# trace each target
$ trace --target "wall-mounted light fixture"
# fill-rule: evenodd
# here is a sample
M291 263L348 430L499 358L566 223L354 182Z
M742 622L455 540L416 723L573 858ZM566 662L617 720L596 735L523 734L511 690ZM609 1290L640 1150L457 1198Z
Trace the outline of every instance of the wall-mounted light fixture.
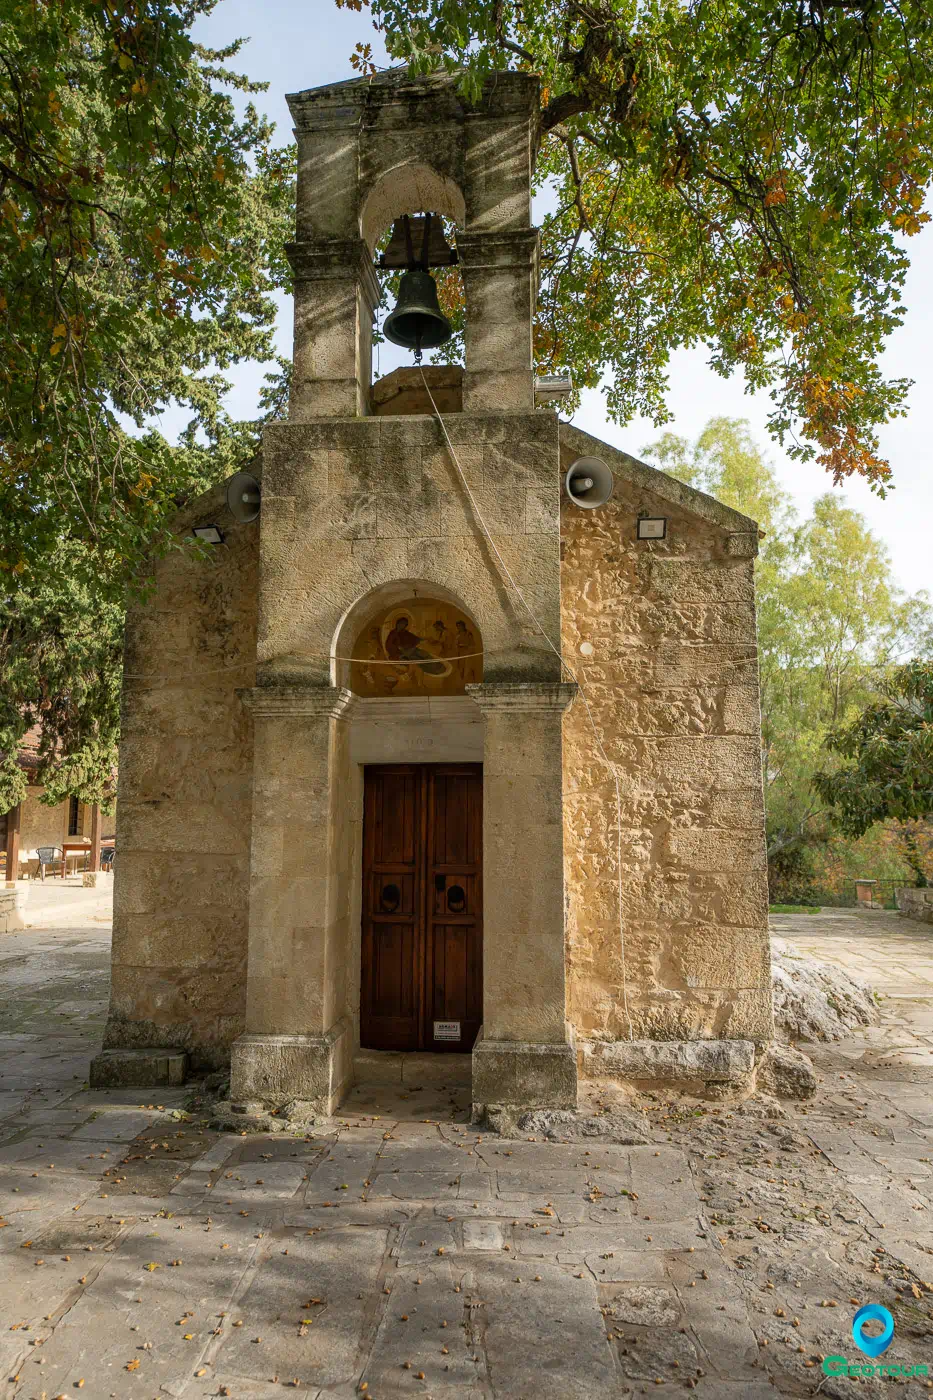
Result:
M667 528L667 517L650 517L644 516L637 519L637 540L662 540L666 538Z
M558 401L567 397L572 393L573 387L571 376L567 375L543 375L535 377L534 390L536 400L542 402Z
M192 532L195 537L203 542L211 544L218 544L223 543L224 539L223 532L214 524L207 524L193 527Z

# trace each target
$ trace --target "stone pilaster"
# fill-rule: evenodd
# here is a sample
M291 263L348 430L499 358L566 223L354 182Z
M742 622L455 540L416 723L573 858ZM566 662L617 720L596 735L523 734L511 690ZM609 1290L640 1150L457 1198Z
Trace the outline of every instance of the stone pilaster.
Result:
M484 775L484 1026L473 1055L473 1097L476 1104L565 1107L576 1104L576 1058L566 1004L562 799L562 714L576 693L576 686L554 682L468 685L467 690L485 716Z
M355 698L343 687L261 686L241 694L253 714L255 732L246 1031L232 1046L231 1093L239 1100L274 1102L285 1097L310 1100L323 1111L331 1111L347 1088L351 1072L352 1036L347 1011L349 953L348 890L350 856L341 791L349 779L348 717Z
M458 233L457 243L466 302L463 412L506 411L527 411L534 408L532 333L537 295L538 230L531 227L517 230L476 233Z
M285 248L294 273L294 358L289 413L291 423L313 419L368 414L371 376L371 343L374 312L380 297L380 288L366 244L360 239L323 238L292 243Z

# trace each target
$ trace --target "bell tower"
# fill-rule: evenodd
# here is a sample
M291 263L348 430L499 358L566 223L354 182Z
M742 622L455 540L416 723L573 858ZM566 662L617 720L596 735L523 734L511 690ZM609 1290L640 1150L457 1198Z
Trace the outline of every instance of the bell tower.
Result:
M373 318L380 292L371 257L377 240L398 215L420 210L443 214L455 222L466 304L464 411L529 411L534 407L531 339L537 287L537 232L530 223L531 182L537 139L539 96L537 79L521 73L501 73L489 79L477 104L466 103L455 78L441 76L413 81L392 72L384 77L322 87L288 97L298 144L297 235L288 252L295 278L294 374L290 418L294 423L327 416L361 416L368 413Z
M576 690L561 680L560 645L560 449L556 414L535 407L532 350L538 236L529 219L539 100L537 80L520 73L491 74L475 102L465 100L455 75L412 79L404 71L307 90L289 98L298 144L297 229L288 253L295 276L294 369L288 421L270 425L264 435L256 686L241 694L254 726L246 1031L232 1047L232 1093L242 1100L306 1099L330 1111L354 1081L359 1059L364 765L396 762L401 720L411 763L481 762L482 1028L471 1050L475 1103L525 1108L576 1103L576 1058L567 1014L563 868L562 717ZM381 236L401 215L435 213L453 221L464 292L466 329L461 411L446 412L442 424L424 399L417 412L371 413L371 349L374 312L381 294L372 256ZM414 600L446 600L482 645L456 698L426 698L426 671L396 666L381 700L355 693L349 656L357 638L377 639L390 602L408 647ZM373 757L373 728L364 759L353 735L374 713L396 747Z

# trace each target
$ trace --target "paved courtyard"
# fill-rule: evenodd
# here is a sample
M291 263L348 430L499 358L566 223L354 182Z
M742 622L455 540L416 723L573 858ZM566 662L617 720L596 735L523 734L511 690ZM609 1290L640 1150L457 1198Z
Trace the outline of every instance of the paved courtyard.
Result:
M0 1225L0 1394L12 1397L271 1397L294 1387L319 1397L507 1397L522 1400L693 1393L714 1400L881 1393L893 1383L924 1393L933 1383L860 1381L823 1376L824 1355L858 1356L850 1335L856 1302L883 1302L897 1317L897 1337L885 1360L933 1363L933 1101L933 947L930 934L891 915L864 913L774 919L780 933L820 956L871 974L885 991L884 1026L811 1051L821 1077L820 1098L808 1105L702 1103L595 1088L588 1097L595 1116L612 1109L629 1142L505 1140L480 1132L467 1121L465 1086L440 1078L359 1089L341 1114L306 1136L243 1136L213 1131L209 1110L184 1091L91 1092L86 1067L100 1040L106 1006L109 933L105 896L36 892L27 929L0 942Z

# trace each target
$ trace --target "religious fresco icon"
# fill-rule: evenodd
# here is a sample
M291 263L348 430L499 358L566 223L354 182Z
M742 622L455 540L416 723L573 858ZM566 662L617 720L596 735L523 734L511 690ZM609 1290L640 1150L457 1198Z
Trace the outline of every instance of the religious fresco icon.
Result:
M364 696L396 696L419 697L462 694L466 685L482 680L482 639L475 625L459 608L449 603L429 598L414 598L404 604L396 604L368 623L362 630L352 650L350 686L355 693Z

